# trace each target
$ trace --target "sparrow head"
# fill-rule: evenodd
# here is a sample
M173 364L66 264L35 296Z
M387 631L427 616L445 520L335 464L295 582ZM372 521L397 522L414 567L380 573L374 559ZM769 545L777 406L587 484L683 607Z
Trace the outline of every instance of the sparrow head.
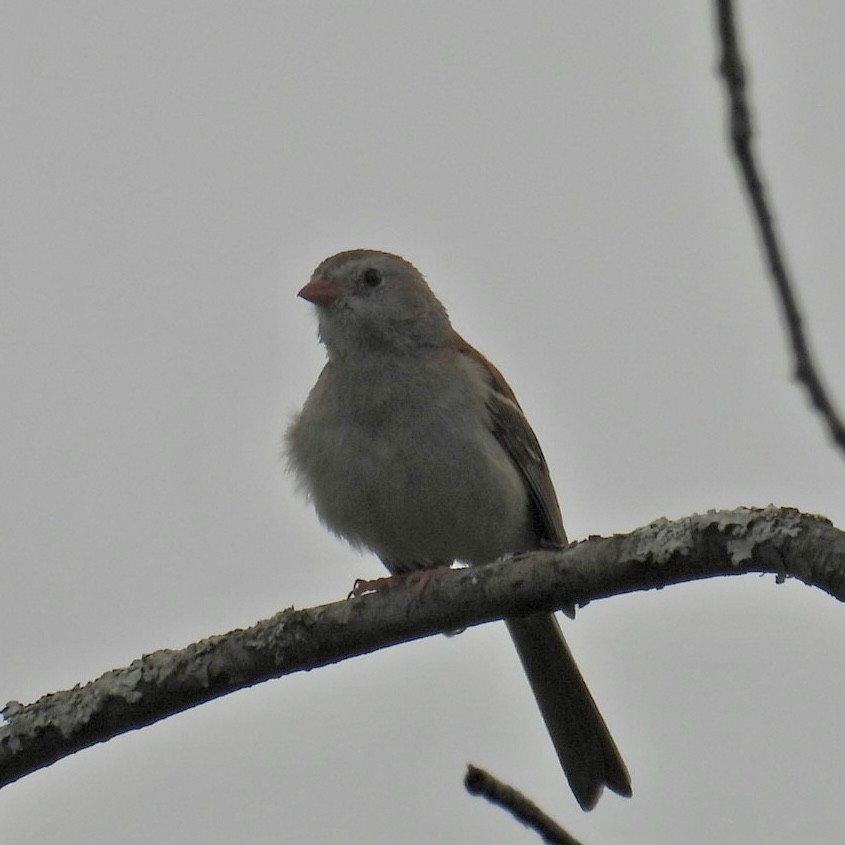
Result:
M330 357L345 357L369 348L409 354L427 347L438 346L447 342L452 331L446 310L433 293L420 272L411 264L400 256L381 251L358 249L339 253L323 261L315 270L308 284L297 294L317 306L320 339L326 346Z

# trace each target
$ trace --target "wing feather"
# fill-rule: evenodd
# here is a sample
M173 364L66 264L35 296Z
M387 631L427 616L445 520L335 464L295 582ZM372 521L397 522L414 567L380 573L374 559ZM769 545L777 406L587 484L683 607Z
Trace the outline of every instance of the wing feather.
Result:
M533 520L536 527L538 544L560 546L568 544L557 497L551 479L547 463L537 438L526 418L513 392L500 372L478 351L456 334L455 341L458 352L476 363L491 388L487 401L487 406L493 426L493 433L520 472L528 491Z

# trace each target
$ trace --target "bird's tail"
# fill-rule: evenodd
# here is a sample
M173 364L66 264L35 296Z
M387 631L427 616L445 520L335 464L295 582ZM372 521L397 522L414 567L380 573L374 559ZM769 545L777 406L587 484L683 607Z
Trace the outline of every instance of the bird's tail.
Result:
M566 777L582 809L589 810L594 807L605 785L618 794L628 797L632 794L629 774L619 752L565 641L558 622L553 615L542 613L520 618L510 618L506 622L550 735Z

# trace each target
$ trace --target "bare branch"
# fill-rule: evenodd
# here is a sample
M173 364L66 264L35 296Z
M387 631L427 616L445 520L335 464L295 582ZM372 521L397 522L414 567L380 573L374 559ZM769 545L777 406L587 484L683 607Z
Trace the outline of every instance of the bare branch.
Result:
M430 580L422 593L412 584L306 610L287 609L252 627L205 639L180 651L162 650L142 657L125 668L114 670L81 687L45 696L29 706L10 702L2 712L8 723L0 728L0 787L79 750L231 692L274 678L338 661L444 631L452 631L506 617L551 610L632 591L659 588L684 581L752 572L774 572L781 581L789 575L845 601L845 534L823 518L772 507L711 512L672 522L662 519L626 535L590 539L563 549L527 553L482 567L446 571Z
M730 108L730 137L752 208L765 255L778 297L792 347L796 377L806 388L813 405L823 418L834 441L845 454L845 425L838 415L817 371L803 327L802 319L771 210L753 148L753 134L751 112L746 93L746 72L739 45L731 0L715 0L721 49L720 72L724 80Z
M545 842L554 845L580 845L580 843L528 798L516 789L502 782L486 771L469 764L465 778L465 787L471 794L483 796L492 803L501 807L511 813L516 819L537 832Z

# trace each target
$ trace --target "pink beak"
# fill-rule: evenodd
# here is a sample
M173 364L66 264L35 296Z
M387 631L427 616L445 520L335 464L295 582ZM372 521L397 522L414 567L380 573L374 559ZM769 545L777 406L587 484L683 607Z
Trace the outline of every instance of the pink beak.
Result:
M344 291L339 285L323 276L315 276L298 292L298 296L318 306L327 306L343 295Z

